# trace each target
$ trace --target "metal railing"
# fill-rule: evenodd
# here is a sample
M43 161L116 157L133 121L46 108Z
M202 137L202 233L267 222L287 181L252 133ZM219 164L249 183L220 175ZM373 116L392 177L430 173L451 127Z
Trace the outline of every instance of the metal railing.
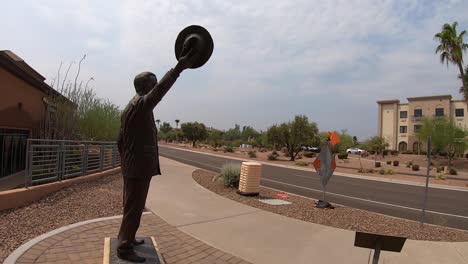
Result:
M77 177L113 168L120 166L120 156L115 142L80 141L60 140L28 139L27 144L26 173L25 186L29 186Z

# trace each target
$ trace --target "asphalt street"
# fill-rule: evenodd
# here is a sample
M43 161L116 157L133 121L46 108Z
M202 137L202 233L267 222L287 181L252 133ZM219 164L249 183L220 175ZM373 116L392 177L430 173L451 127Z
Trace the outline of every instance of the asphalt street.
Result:
M334 175L328 183L326 196L325 200L332 203L376 212L384 214L419 221L421 217L421 211L425 188L420 186L392 183ZM464 191L433 188L429 188L426 212L425 222L433 224L468 230L468 192ZM322 199L322 189L319 177L313 170L307 171L268 165L264 165L261 184L266 187L317 199ZM172 159L210 171L219 172L225 163L241 163L241 161L227 157L220 157L162 146L160 146L160 155Z

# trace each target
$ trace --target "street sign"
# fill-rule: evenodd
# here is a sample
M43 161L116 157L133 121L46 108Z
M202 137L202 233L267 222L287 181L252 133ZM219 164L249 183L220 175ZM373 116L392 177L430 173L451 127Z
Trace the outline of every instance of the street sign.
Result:
M322 187L325 188L334 171L336 168L336 162L329 145L327 143L326 145L322 147L320 152L318 156L315 160L313 164L315 169L316 169L317 173L321 178Z

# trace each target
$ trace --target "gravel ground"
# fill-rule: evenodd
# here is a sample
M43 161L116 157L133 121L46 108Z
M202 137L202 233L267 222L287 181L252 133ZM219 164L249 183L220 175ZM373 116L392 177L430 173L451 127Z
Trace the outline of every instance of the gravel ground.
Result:
M196 170L192 176L195 181L206 188L218 194L241 203L275 213L309 222L350 230L406 237L410 239L419 240L444 241L468 241L468 232L456 229L432 225L424 225L422 228L418 222L403 219L384 215L354 208L336 206L335 209L319 209L314 207L315 200L294 195L290 195L286 200L293 204L276 206L262 203L257 199L279 199L275 194L279 192L268 188L261 187L259 197L247 197L236 194L236 189L225 188L220 181L213 181L216 173L203 170Z
M112 216L122 214L122 177L120 173L114 175L110 175L95 181L78 184L65 188L29 205L19 208L0 211L0 264L14 250L19 246L33 238L60 227L78 222L101 217Z

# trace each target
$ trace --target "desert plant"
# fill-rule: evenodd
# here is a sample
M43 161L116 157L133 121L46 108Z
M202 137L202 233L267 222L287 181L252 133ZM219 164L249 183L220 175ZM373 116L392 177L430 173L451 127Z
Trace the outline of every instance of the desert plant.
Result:
M384 170L383 168L379 170L379 174L384 175L385 173L385 168Z
M437 173L436 175L436 179L439 180L446 180L446 176L442 173Z
M348 153L341 153L337 155L338 157L338 159L347 159L348 157Z
M450 168L449 173L451 175L457 175L457 171L453 168Z
M271 154L272 155L274 155L278 157L279 155L275 149Z
M364 168L360 168L356 171L359 173L365 173L366 170Z
M444 171L444 167L442 166L440 166L436 168L436 172L439 173Z
M399 161L393 161L393 166L399 166Z
M268 161L269 160L277 160L277 158L278 156L273 154L273 153L267 156Z
M304 156L308 158L312 158L315 157L316 154L312 152L306 152L305 151Z
M373 169L367 169L366 172L369 173L373 173L376 171Z
M256 152L254 151L249 151L248 154L249 157L252 158L256 158L257 156L256 157Z
M391 175L395 174L393 173L395 172L391 169L389 169L384 173Z
M223 180L224 185L225 187L238 188L239 184L241 168L239 164L229 163L223 165L221 171L220 175Z
M299 166L308 166L308 162L304 161L297 161L295 164Z
M387 165L391 165L392 161L389 160L387 161L386 162Z
M375 162L375 167L381 167L381 163L379 162Z
M419 171L419 165L415 164L413 165L412 166L412 170L415 171Z
M224 147L223 151L225 152L223 153L230 152L228 153L233 153L234 151L233 147L229 146L225 146L227 147Z

